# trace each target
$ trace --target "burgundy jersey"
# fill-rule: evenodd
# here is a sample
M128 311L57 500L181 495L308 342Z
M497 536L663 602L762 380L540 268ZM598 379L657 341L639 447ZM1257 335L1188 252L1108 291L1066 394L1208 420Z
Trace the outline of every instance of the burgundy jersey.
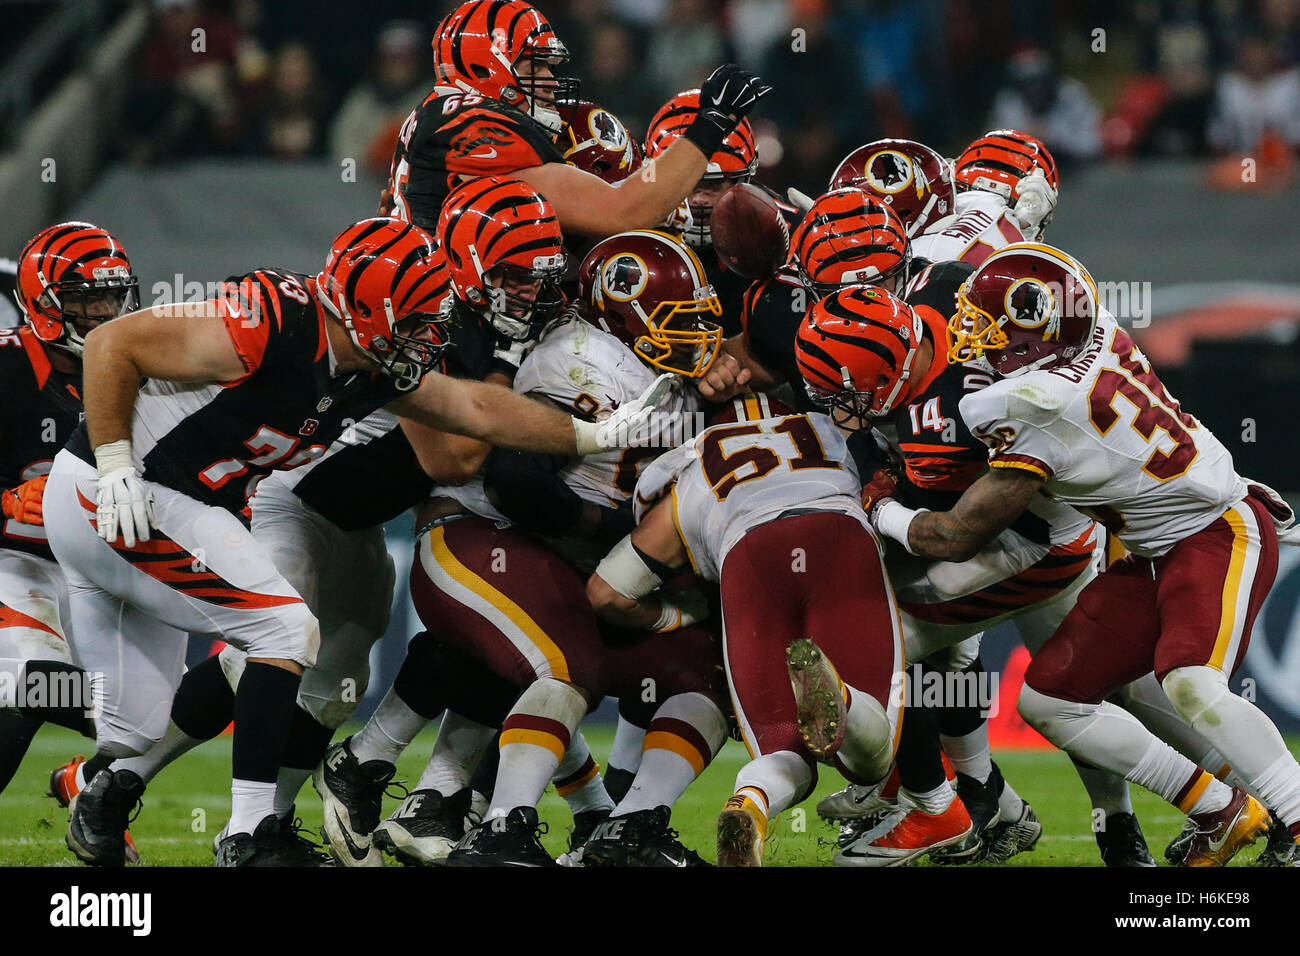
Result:
M434 229L443 200L464 178L508 175L540 164L565 162L551 134L528 115L489 98L450 87L436 87L408 117L400 131L391 166L388 186L395 205L392 215L427 229Z
M134 410L132 434L136 467L146 479L171 487L205 503L242 514L258 481L273 470L290 470L315 460L348 428L401 394L387 377L368 373L332 374L326 334L326 313L316 296L316 278L296 273L261 270L226 280L216 301L221 319L247 371L239 378L223 383L189 383L149 380L141 387ZM94 461L84 426L77 430L68 448L89 463Z
M9 489L49 471L55 454L65 445L82 419L81 375L58 372L53 368L44 348L30 328L25 326L0 330L0 399L3 403L3 415L0 419L0 489ZM0 524L0 547L23 551L54 560L47 542L44 528L4 518Z

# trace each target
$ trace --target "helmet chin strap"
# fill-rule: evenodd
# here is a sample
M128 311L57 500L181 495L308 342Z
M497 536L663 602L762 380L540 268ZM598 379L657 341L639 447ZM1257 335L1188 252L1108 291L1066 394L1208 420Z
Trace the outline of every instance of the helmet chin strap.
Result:
M890 412L904 385L910 378L912 365L919 349L923 334L923 323L918 313L913 310L913 325L912 334L902 370L893 388L882 406L880 414L884 415Z

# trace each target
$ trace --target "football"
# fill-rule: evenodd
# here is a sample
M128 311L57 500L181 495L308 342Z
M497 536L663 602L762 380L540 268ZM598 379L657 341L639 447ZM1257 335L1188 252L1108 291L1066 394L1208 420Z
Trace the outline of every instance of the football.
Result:
M732 188L719 199L712 212L711 228L714 250L720 262L729 269L749 279L761 279L773 274L787 259L790 238L788 226L777 202L764 189L744 182Z

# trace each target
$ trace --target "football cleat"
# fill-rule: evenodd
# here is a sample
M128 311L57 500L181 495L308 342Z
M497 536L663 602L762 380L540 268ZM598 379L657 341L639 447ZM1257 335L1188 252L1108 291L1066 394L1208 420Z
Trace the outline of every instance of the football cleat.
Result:
M1184 867L1205 867L1226 865L1241 848L1254 842L1269 827L1269 812L1261 803L1240 788L1233 788L1231 801L1222 810L1188 816L1197 824L1197 830L1185 858L1180 865Z
M1169 843L1164 852L1165 859L1171 866L1180 866L1186 857L1191 845L1195 838L1197 830L1197 824L1188 817L1180 831Z
M970 816L960 797L955 797L948 808L940 814L928 814L918 808L898 807L849 846L841 848L834 858L834 864L841 866L883 867L904 865L936 849L960 842L970 834L973 828Z
M507 815L490 818L469 831L446 858L446 865L460 867L483 867L506 866L533 867L556 867L556 863L541 844L540 836L547 832L547 824L539 823L536 808L523 806L513 808Z
M252 834L244 833L228 834L219 842L213 866L218 867L318 867L330 865L329 859L316 844L302 836L300 820L294 819L292 811L283 819L271 813L262 819Z
M584 851L586 843L609 816L611 811L607 809L598 809L575 814L567 852L556 858L557 865L569 867L578 867L586 865Z
M376 827L372 835L373 846L407 866L441 866L466 832L466 820L470 805L470 791L466 788L446 797L434 789L415 790L408 794L399 807Z
M971 832L964 838L938 849L930 855L934 863L942 865L959 865L981 862L988 854L987 832L1000 822L999 796L1004 786L1003 778L996 764L992 764L992 769L989 779L983 784L975 778L961 773L957 774L957 793L966 808L972 824Z
M758 867L762 865L765 825L760 814L752 801L742 795L736 795L728 799L719 817L717 831L717 866L722 867Z
M881 781L870 785L853 784L822 799L817 806L818 815L829 822L844 822L877 816L881 813L891 811L896 805L900 779L896 764Z
M350 737L329 748L313 775L313 785L322 799L324 818L323 832L332 854L341 866L383 866L382 852L372 844L372 834L379 822L383 795L395 772L395 766L387 761L375 760L359 763L350 748Z
M77 773L80 766L87 759L82 755L78 755L69 762L54 769L50 775L50 785L47 794L55 799L59 806L65 808L69 806L80 790L77 781ZM124 858L127 864L135 865L140 863L140 855L128 829L124 834L125 853Z
M626 867L706 867L711 865L681 843L678 832L670 827L671 808L663 805L653 809L638 811L623 816L610 818L597 826L582 848L582 866Z
M104 769L83 789L72 797L70 804L70 819L65 842L77 857L91 866L122 867L126 860L126 831L135 811L140 807L145 785L139 776L131 771Z
M808 752L818 760L829 760L839 750L844 738L847 715L847 708L841 681L834 667L812 639L793 640L787 649L787 667L796 705L796 726Z
M988 849L986 859L993 862L1002 863L1021 853L1031 851L1042 835L1042 826L1029 803L1024 803L1019 817L1014 820L1003 819L985 833L985 839Z
M1104 828L1095 834L1103 864L1107 867L1134 867L1149 868L1157 865L1149 849L1136 816L1132 813L1122 812L1108 815L1105 819ZM1186 833L1187 839L1183 844L1183 851L1176 862L1185 858L1186 850L1195 834L1195 825L1190 830L1186 828L1170 845L1171 849ZM1166 849L1166 859L1170 852Z
M1270 822L1267 845L1254 862L1254 866L1281 867L1292 867L1300 865L1300 847L1286 826L1275 813Z

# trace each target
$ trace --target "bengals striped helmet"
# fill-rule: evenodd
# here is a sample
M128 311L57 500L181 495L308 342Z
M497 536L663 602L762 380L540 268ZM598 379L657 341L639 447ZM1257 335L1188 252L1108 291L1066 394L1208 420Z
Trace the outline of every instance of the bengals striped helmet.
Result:
M959 189L976 189L996 193L1013 205L1016 197L1016 188L1020 180L1037 168L1041 168L1048 183L1053 190L1059 191L1059 176L1054 159L1044 144L1031 135L1013 129L1002 129L989 132L974 141L955 160L955 178Z
M101 322L135 311L138 307L138 282L123 246L111 233L87 222L63 222L44 229L26 244L19 256L15 298L24 317L40 340L78 356L83 352L85 335Z
M891 207L905 226L908 238L917 237L937 221L954 213L955 191L952 169L948 161L930 147L915 141L899 139L881 139L857 148L842 160L831 177L829 188L855 186L867 192L882 203Z
M590 321L619 338L646 363L657 368L695 378L702 377L712 365L721 347L722 330L717 321L724 311L700 261L687 245L668 233L651 230L636 230L609 237L596 244L584 259L579 270L579 288L582 298L594 308Z
M450 193L442 205L436 229L439 246L447 258L452 289L458 303L473 310L501 336L516 342L536 338L545 324L556 315L566 300L559 286L567 264L558 217L548 201L523 181L497 177L483 177L467 182Z
M494 99L529 114L552 133L560 132L563 122L555 107L576 105L580 81L572 77L555 77L550 70L568 62L571 56L543 14L524 0L467 0L440 21L432 41L435 71L439 82Z
M641 145L628 131L625 125L610 112L592 103L584 101L573 107L559 109L565 125L558 144L566 161L612 184L620 182L637 170L644 160L644 153Z
M798 271L801 281L821 299L846 285L855 284L879 285L890 291L900 290L907 284L911 258L910 244L903 225L891 208L879 203L857 187L846 187L830 191L817 198L798 225L791 242L791 263Z
M904 392L923 334L923 320L906 302L881 288L861 285L847 287L816 303L805 316L796 335L796 357L810 400L833 415L837 410L862 425L890 414ZM837 424L854 424L837 418Z
M437 368L448 343L441 327L448 290L446 266L428 233L416 225L389 218L372 218L350 225L333 241L322 271L317 277L317 298L345 328L355 346L375 362L403 392L415 388L426 374Z
M710 218L714 204L730 186L751 180L758 168L757 147L753 131L747 119L743 118L709 159L704 175L687 202L694 223L684 233L687 242L698 249L711 244ZM666 151L696 119L699 111L699 89L679 92L662 106L651 120L645 142L645 154L648 159L655 159Z

